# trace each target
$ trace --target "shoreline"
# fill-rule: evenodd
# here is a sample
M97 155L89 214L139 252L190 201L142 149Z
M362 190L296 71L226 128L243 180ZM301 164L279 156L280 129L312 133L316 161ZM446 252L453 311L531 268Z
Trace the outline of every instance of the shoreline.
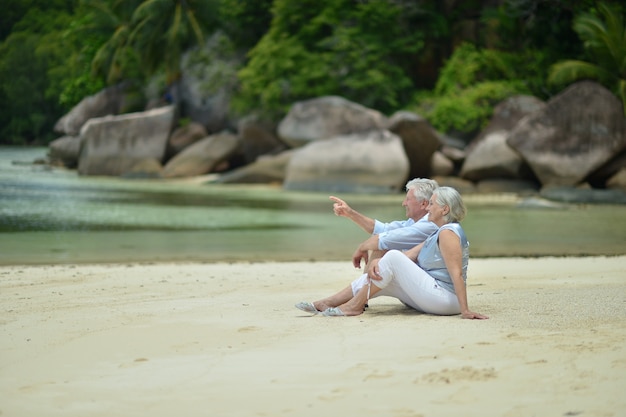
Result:
M236 416L312 416L327 413L357 413L363 416L440 416L468 412L485 416L568 415L617 416L626 408L626 399L620 394L626 380L626 276L626 256L518 258L514 257L471 259L468 274L468 296L471 309L491 316L484 322L420 314L387 297L374 298L364 315L348 318L313 317L292 307L298 301L313 301L343 288L360 273L347 262L182 262L0 266L0 304L3 310L0 345L0 415L15 416L169 416L175 413L191 416L219 415Z

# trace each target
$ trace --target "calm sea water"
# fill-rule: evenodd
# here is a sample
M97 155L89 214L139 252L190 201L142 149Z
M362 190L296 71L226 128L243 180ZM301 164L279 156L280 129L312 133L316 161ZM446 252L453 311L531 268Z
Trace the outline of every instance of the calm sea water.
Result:
M46 148L22 148L2 147L0 151L0 264L40 264L106 262L217 261L316 261L333 260L349 262L354 249L367 235L347 219L335 217L327 194L288 192L273 186L239 186L177 181L141 180L78 176L76 172L31 163L45 156ZM568 205L558 209L521 208L515 195L487 199L469 195L465 197L469 213L462 223L470 240L472 257L504 256L619 255L626 254L626 207L603 205ZM355 195L340 195L359 211L384 221L403 218L402 195Z

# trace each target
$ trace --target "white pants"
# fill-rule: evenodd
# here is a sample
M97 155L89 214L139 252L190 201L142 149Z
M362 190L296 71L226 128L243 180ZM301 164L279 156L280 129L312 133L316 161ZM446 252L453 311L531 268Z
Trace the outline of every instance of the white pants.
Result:
M379 270L382 280L371 280L372 284L382 289L371 297L388 296L396 298L406 305L424 313L440 315L454 315L460 313L460 307L456 295L437 284L434 278L427 273L403 253L396 250L391 250L382 257L379 263ZM353 295L370 282L368 275L364 274L351 283Z

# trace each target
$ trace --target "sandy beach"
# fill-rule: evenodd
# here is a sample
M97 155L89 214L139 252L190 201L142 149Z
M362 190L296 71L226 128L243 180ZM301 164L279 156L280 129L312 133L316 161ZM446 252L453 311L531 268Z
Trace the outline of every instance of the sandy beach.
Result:
M615 257L471 259L468 286L470 308L492 317L484 322L420 314L387 297L374 299L363 316L348 318L313 317L292 307L297 301L312 301L344 287L359 274L348 262L120 264L0 267L0 301L2 309L0 349L0 415L4 417L75 416L307 416L334 415L390 417L495 416L626 416L626 256Z

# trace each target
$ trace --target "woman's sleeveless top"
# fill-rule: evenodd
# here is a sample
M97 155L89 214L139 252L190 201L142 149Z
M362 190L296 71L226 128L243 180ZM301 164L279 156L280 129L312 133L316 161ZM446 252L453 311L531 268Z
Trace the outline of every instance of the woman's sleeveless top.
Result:
M469 243L465 235L464 231L459 223L449 223L441 227L426 239L423 247L418 256L417 262L419 266L435 279L441 286L454 293L454 288L452 280L447 269L438 244L439 233L443 230L451 230L459 237L462 251L462 272L463 280L466 281L466 276L469 257Z

